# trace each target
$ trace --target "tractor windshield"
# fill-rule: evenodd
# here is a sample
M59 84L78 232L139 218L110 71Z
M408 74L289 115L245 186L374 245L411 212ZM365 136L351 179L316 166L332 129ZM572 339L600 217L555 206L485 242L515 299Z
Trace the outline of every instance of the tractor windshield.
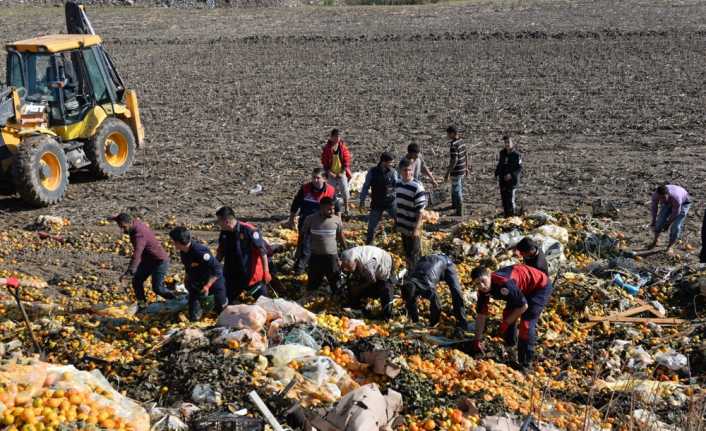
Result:
M25 53L23 56L26 68L26 99L33 102L41 102L45 101L51 103L57 100L56 93L52 88L51 84L56 83L57 79L56 66L52 55L33 53Z

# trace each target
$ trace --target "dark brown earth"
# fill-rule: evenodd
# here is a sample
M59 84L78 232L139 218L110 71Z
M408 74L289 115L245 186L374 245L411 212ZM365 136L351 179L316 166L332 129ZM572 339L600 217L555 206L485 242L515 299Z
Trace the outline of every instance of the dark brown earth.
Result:
M41 213L69 217L74 226L96 229L97 220L125 208L140 208L154 224L172 216L181 222L198 224L208 220L221 202L232 204L243 218L266 224L286 219L291 196L317 162L327 130L340 126L351 145L355 170L368 169L385 148L400 155L409 142L419 142L434 172L441 177L446 161L445 128L450 122L464 127L473 169L466 188L466 203L476 217L497 214L500 201L492 173L503 130L514 134L524 155L525 170L521 195L525 208L588 211L594 198L608 198L621 207L621 222L637 246L646 242L649 193L658 182L674 182L688 187L694 199L686 238L699 247L698 231L704 204L706 75L706 4L698 1L654 2L632 0L616 2L491 2L402 7L179 10L163 8L95 8L89 11L126 81L139 92L148 141L127 177L99 182L78 174L64 202L49 209L29 210L16 198L0 198L0 229L24 226ZM61 8L0 7L1 42L63 30L63 14ZM247 192L258 183L265 188L260 197Z

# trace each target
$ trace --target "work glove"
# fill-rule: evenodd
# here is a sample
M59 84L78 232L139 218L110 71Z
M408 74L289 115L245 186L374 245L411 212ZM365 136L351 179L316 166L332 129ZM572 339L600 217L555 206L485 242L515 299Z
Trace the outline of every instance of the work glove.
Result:
M9 287L16 289L18 288L20 284L19 280L15 277L8 277L5 282L5 284L8 288Z

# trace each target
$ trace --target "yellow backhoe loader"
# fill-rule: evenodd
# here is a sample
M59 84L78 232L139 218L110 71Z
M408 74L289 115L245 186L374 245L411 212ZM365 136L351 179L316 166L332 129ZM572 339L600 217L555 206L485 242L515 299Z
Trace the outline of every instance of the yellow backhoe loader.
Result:
M7 44L6 90L0 89L0 191L4 194L18 194L32 206L46 206L59 202L64 197L68 187L70 171L87 168L100 178L109 178L125 174L134 162L136 151L144 143L144 130L141 122L136 93L126 88L100 38L95 32L82 6L68 1L65 7L67 34L49 35Z

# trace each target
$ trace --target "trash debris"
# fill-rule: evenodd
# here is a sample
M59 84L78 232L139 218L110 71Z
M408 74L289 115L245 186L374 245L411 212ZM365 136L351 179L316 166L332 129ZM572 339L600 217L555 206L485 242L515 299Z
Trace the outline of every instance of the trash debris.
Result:
M222 403L222 395L218 392L214 390L210 384L200 384L202 383L196 385L192 391L191 398L195 403L200 404L206 403L210 404L214 404L220 406Z
M664 352L661 352L655 355L655 360L658 364L666 367L674 371L678 371L684 369L688 367L688 358L682 354L670 349Z

